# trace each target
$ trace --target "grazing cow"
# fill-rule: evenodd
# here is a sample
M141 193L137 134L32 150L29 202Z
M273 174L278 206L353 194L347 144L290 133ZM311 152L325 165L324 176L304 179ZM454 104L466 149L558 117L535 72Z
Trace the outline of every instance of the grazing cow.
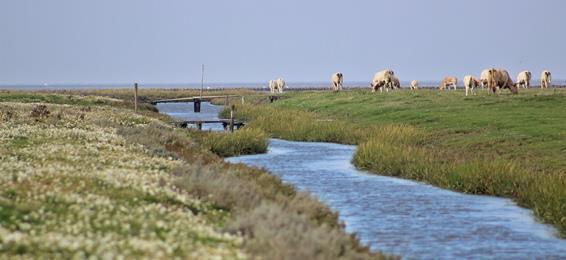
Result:
M376 92L379 89L381 93L385 87L388 92L390 88L393 89L393 83L394 73L393 71L388 69L389 70L384 70L379 72L375 74L373 79L370 85L372 92Z
M525 88L529 88L530 87L531 75L532 75L530 71L523 71L519 73L517 77L517 81L516 83L517 87L523 86L521 87Z
M283 93L283 90L285 86L285 81L281 78L279 78L275 80L270 80L269 83L270 92L273 93Z
M342 90L343 84L343 74L340 72L336 72L338 73L334 73L331 78L332 84L332 89L333 91L337 91Z
M493 93L497 93L497 90L501 88L506 88L510 90L513 94L517 94L518 93L518 89L516 85L511 78L507 70L503 69L498 69L492 68L487 71L489 71L488 80L488 88L492 90Z
M548 70L544 70L541 74L541 80L540 78L541 88L549 88L547 87L551 86L551 74Z
M393 89L400 89L401 87L400 80L396 77L394 76L392 80L393 85Z
M466 94L464 95L468 96L468 92L471 91L474 96L476 94L475 89L476 88L478 88L480 84L480 81L470 75L466 75L464 78L464 83Z
M450 90L450 86L452 86L456 91L458 80L456 77L450 76L446 76L441 82L438 89L443 90L447 88Z
M417 80L412 80L410 84L410 88L413 90L414 90L418 89L418 85L419 85Z

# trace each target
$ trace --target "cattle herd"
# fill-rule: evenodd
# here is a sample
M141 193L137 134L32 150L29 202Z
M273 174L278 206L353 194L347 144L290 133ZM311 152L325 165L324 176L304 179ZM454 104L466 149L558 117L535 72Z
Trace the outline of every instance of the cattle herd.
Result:
M482 71L479 79L467 74L464 78L465 95L468 96L469 93L476 94L476 89L480 88L486 88L494 93L499 93L500 89L509 89L513 94L517 94L520 87L525 88L529 88L532 75L530 71L523 71L518 74L515 83L506 69L490 68ZM370 85L371 91L374 92L378 91L382 92L401 88L400 80L395 74L393 70L388 69L375 73ZM440 90L450 90L451 87L456 90L458 82L458 77L450 76L443 78L438 88ZM331 90L336 91L342 90L343 84L343 75L340 71L331 75ZM285 81L281 78L269 81L269 86L271 93L282 93L285 86ZM541 74L540 83L540 88L548 88L551 84L551 74L548 70L544 70ZM415 90L419 88L419 84L417 80L410 81L410 89Z

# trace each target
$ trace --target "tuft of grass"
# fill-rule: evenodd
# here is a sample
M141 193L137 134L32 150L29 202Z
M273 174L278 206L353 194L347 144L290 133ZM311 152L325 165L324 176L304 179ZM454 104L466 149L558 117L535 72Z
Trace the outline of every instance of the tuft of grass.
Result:
M242 128L243 129L233 132L235 133L217 132L204 132L196 130L189 130L189 136L192 137L206 149L222 157L236 156L243 155L263 153L267 152L268 143L267 136L264 132L258 129Z
M368 255L366 250L355 247L352 241L357 238L347 235L340 231L326 226L312 226L307 216L294 214L284 210L274 204L264 203L249 212L246 216L241 215L227 227L229 231L238 234L242 234L248 238L245 245L248 251L255 255L265 256L272 259L366 259L379 258L383 259L387 258L383 256L374 256Z

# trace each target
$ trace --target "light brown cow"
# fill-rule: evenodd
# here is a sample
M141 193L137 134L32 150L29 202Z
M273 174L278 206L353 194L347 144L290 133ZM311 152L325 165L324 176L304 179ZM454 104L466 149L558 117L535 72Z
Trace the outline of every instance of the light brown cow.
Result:
M383 92L383 88L386 88L386 91L389 91L390 88L393 89L393 83L394 73L392 70L388 69L379 72L375 74L372 81L370 85L372 92L376 92L379 88L380 92Z
M517 77L517 81L516 83L517 87L523 86L521 87L525 88L529 88L530 86L531 77L532 75L530 71L523 71L519 73Z
M446 76L441 82L438 89L443 90L447 88L450 89L450 86L452 86L455 91L457 87L458 80L456 77L450 76Z
M479 87L480 83L480 81L470 75L466 75L464 78L464 83L466 94L464 95L468 96L468 92L471 91L474 96L476 94L475 89Z
M331 78L332 83L331 87L333 91L337 91L342 90L343 82L343 74L340 72L336 72L338 73L334 73Z
M417 80L412 80L410 84L410 88L413 90L414 90L418 89L418 85L419 85Z
M503 69L499 69L491 68L490 70L489 68L488 82L488 86L490 90L494 93L497 93L497 90L501 88L506 88L510 90L513 94L517 94L518 93L518 89L511 78L507 70Z
M540 80L541 84L541 88L549 88L547 87L551 86L551 74L548 70L544 70L541 74L541 78Z

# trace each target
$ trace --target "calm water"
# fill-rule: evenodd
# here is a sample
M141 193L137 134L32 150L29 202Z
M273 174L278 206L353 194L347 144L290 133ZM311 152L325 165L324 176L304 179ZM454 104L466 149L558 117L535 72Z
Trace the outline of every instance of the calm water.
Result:
M372 249L379 250L400 255L406 258L431 258L440 259L452 258L545 259L566 259L566 240L560 240L554 236L556 230L549 226L537 223L529 210L518 207L511 200L484 196L474 196L461 194L406 180L369 174L356 170L350 162L355 150L354 146L324 143L313 143L293 142L274 139L270 141L270 145L268 154L228 158L227 161L265 168L302 190L308 190L332 208L340 213L341 219L345 222L348 232L356 232L363 242L370 245ZM192 113L192 103L170 103L158 105L159 110L179 119L215 119L222 108L208 103L202 103L201 113ZM222 127L210 126L215 130Z
M311 143L271 140L268 154L227 158L229 162L246 164L251 166L264 168L279 176L286 182L291 183L300 189L309 191L340 213L341 218L346 224L348 231L358 233L362 241L374 249L396 254L409 258L486 258L509 259L541 258L550 259L566 258L566 241L554 237L556 230L549 226L537 223L529 210L517 206L511 200L484 196L465 195L406 180L369 174L355 169L350 162L355 150L354 146L324 143Z

